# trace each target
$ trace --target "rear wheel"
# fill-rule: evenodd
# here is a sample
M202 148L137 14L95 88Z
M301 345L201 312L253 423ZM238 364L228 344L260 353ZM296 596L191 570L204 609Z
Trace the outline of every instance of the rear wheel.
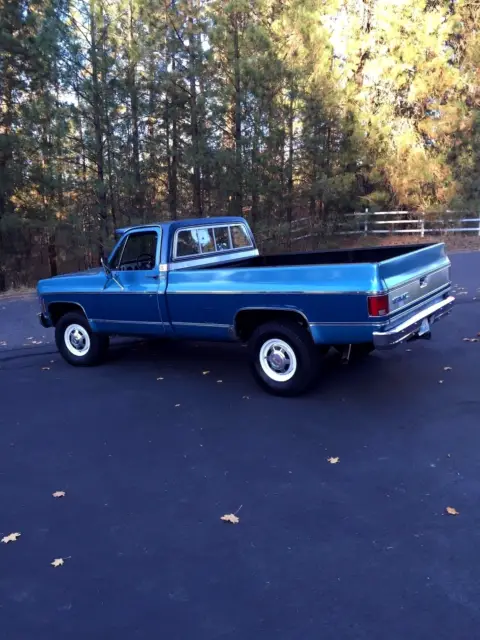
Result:
M92 332L87 319L80 313L73 312L63 315L57 323L55 330L55 338L58 350L64 359L70 364L77 366L92 366L98 364L104 357L107 351L110 337Z
M289 321L276 321L263 324L255 330L249 341L249 348L252 373L258 384L265 390L275 395L286 396L295 396L306 392L314 383L318 369L318 352L308 331L299 324Z

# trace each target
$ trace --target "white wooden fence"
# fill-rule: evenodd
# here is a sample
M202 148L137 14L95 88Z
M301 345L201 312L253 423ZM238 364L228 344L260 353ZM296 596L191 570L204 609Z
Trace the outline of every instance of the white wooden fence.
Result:
M345 215L343 220L337 225L336 234L341 235L400 234L414 234L422 237L426 235L435 234L463 233L476 235L480 236L480 217L460 217L463 213L448 211L444 214L427 214L420 212L396 211L370 213L366 211Z

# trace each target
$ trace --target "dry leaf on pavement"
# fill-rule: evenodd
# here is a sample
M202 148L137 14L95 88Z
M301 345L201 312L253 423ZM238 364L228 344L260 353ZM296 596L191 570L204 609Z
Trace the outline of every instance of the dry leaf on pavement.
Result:
M1 540L1 542L6 544L10 542L14 542L18 539L17 538L21 536L21 533L19 532L15 532L17 533L12 533L7 536L3 537Z
M178 407L180 407L180 404L175 404L176 409Z
M229 522L233 524L235 524L239 523L239 519L236 515L232 514L226 514L220 518L222 521Z
M164 380L164 378L163 377L159 377L158 376L157 381Z
M55 498L65 497L66 494L65 491L56 491L51 495Z
M459 515L459 512L454 508L449 506L447 507L446 508L446 512L450 515Z
M62 566L64 563L64 559L62 558L55 558L50 564L54 567Z
M219 379L218 381L217 379L217 383L223 383L223 380Z
M211 372L208 370L206 370L202 372L202 375L207 375Z
M446 366L442 369L444 369L444 371L451 371L452 369L452 367L450 366Z
M437 381L440 383L438 384L442 384L445 382L442 380Z
M44 371L49 371L50 369L50 367L42 367L41 370Z
M331 457L326 460L331 464L337 464L339 461L340 460L339 457Z

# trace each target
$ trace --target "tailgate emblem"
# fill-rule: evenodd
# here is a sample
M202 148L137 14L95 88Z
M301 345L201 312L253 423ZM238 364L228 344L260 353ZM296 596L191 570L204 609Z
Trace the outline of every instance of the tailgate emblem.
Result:
M428 283L428 275L427 275L420 277L419 283L421 288L425 287Z
M408 291L397 296L392 299L392 304L397 305L395 304L403 303L409 298L409 294Z

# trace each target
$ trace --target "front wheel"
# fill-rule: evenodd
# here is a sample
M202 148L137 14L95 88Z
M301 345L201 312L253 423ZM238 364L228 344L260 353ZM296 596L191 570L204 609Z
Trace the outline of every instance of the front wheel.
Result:
M250 357L252 372L257 382L264 390L275 395L286 396L296 396L306 392L314 383L318 369L318 353L308 330L295 322L287 321L279 321L266 323L255 330L249 342Z
M58 350L64 359L70 364L77 366L92 366L98 364L104 357L109 345L109 336L93 333L87 320L81 313L71 312L61 317L56 326L55 331L55 338Z

